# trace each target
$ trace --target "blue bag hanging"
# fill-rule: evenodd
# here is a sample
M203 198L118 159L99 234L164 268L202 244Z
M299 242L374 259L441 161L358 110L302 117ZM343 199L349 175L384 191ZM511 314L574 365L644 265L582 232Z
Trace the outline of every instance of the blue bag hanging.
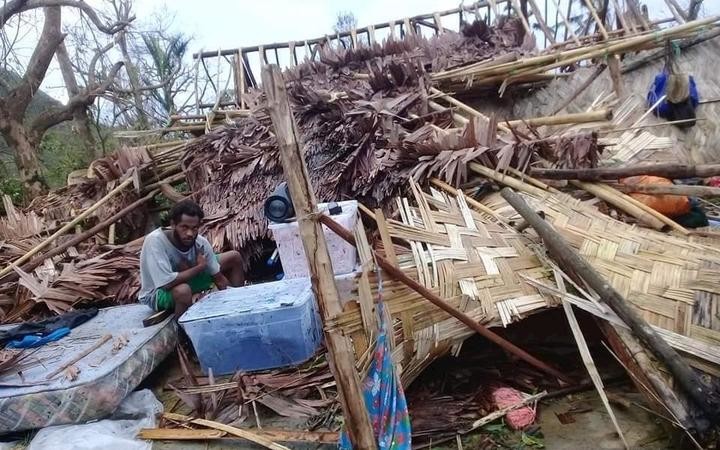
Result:
M696 117L695 110L699 104L699 94L695 80L692 76L680 73L675 60L676 54L680 50L668 41L666 48L666 62L662 72L656 75L647 95L647 103L649 108L660 102L655 109L654 114L669 121L687 121L675 125L681 128L686 128L694 126Z

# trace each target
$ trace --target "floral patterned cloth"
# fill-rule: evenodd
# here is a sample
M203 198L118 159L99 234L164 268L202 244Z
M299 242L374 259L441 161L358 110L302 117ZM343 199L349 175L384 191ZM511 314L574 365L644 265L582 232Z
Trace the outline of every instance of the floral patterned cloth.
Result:
M387 339L385 327L383 326L379 333L374 356L366 379L363 384L363 394L375 435L378 440L378 450L411 450L411 425L406 400L391 358L391 354ZM351 450L352 446L346 432L342 432L339 446L340 450ZM383 318L382 304L378 304L378 311Z

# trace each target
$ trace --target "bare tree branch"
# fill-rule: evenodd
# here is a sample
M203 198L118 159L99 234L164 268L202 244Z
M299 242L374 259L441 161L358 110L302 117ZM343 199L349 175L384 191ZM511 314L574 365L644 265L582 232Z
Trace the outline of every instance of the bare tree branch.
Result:
M110 91L122 94L126 94L129 95L139 91L152 91L158 89L163 88L171 84L175 81L175 76L181 73L182 67L178 67L175 72L165 79L155 84L151 85L144 85L135 89L125 89L118 87L113 87L109 88Z
M107 24L102 21L93 7L89 5L82 0L13 0L5 3L0 10L0 27L4 26L7 21L13 16L19 13L35 9L47 7L73 7L78 9L85 13L88 17L99 30L110 35L117 33L127 27L135 18L134 16L126 18L128 19L111 24Z
M72 120L76 108L85 108L92 104L97 96L106 91L113 82L118 73L123 66L123 62L117 62L113 67L104 81L97 85L88 87L69 100L67 104L60 108L45 111L36 117L31 124L31 129L38 133L44 133L47 129L64 121Z
M101 57L114 47L114 42L110 42L105 46L97 51L93 56L90 62L88 72L88 85L94 85L96 82L96 68L97 64Z

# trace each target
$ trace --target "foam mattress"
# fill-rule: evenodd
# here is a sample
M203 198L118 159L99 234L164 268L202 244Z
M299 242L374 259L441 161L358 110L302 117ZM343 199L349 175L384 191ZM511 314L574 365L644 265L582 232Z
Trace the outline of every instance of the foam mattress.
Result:
M141 321L154 312L145 305L135 304L101 309L96 317L74 329L69 336L39 348L21 362L18 368L7 372L0 376L0 434L63 424L81 423L102 418L112 413L129 393L133 391L152 370L174 350L177 339L176 323L170 318L156 325L144 328ZM47 376L99 341L109 333L112 338L73 365L80 371L74 380L62 373L47 381Z

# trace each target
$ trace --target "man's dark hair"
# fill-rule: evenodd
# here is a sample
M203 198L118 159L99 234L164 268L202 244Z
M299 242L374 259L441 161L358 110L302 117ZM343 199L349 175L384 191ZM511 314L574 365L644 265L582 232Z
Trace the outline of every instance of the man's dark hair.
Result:
M170 211L169 216L171 223L177 224L182 220L182 216L184 215L192 217L198 217L201 221L204 217L204 213L201 207L196 203L190 200L184 200L174 205Z

